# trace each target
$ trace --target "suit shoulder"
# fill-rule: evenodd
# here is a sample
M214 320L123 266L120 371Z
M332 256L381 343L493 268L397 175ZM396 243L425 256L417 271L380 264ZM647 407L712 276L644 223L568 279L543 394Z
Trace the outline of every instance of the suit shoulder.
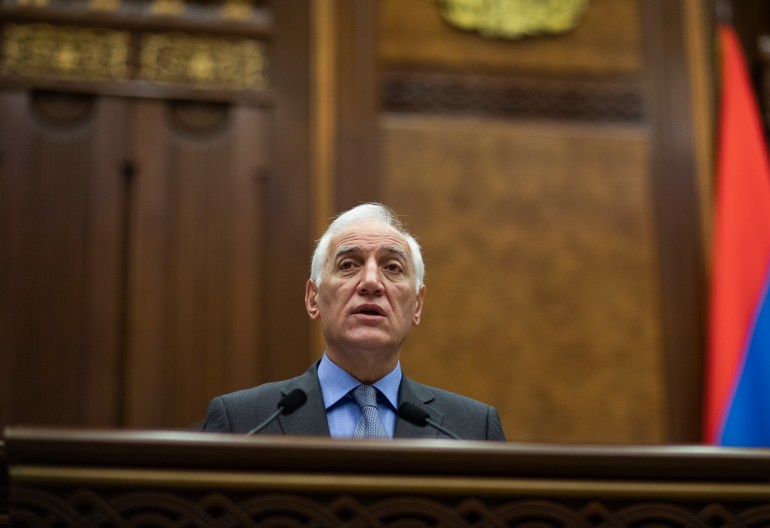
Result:
M243 389L215 397L227 403L236 402L247 400L251 401L283 392L289 388L294 386L305 387L312 383L316 379L316 366L314 365L301 375L295 377L283 380L267 382L254 387Z
M216 398L221 399L228 403L246 400L250 400L276 392L280 392L289 380L284 380L265 383L251 388L243 389L217 396Z
M437 401L447 402L454 406L465 406L473 408L485 409L490 407L488 404L463 395L440 388L420 383L410 379L409 381L412 385L412 390L419 396L427 400L433 398Z
M244 432L248 431L275 411L284 393L288 393L294 387L310 390L314 383L317 384L314 371L311 367L305 374L290 379L270 382L250 388L240 390L214 397L211 401L204 425L204 430L228 432Z

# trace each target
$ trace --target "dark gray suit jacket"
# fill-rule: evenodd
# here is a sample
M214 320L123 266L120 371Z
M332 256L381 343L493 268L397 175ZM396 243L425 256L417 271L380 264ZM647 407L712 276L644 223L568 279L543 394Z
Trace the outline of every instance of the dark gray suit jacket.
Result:
M307 394L308 402L290 415L281 415L263 430L261 434L330 436L321 390L317 375L317 362L303 374L289 380L274 382L216 397L211 401L203 428L204 431L219 432L246 433L276 411L279 399L298 387ZM464 440L505 440L499 415L494 407L447 391L418 383L403 375L399 391L399 405L409 402L427 411L432 419ZM447 438L431 426L421 427L397 418L395 429L395 438Z

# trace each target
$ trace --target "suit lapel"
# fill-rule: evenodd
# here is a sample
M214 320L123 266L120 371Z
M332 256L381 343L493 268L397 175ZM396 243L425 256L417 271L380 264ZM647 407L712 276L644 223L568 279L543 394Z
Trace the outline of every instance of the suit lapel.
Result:
M329 429L323 402L323 398L318 380L316 363L302 375L288 382L281 390L284 396L293 390L299 388L307 394L308 402L290 415L279 415L278 421L284 434L293 435L330 436ZM430 418L439 424L443 422L444 414L434 408L430 404L435 398L432 392L424 386L416 383L404 376L399 387L399 405L408 402L423 408L430 414ZM394 437L399 438L435 438L439 436L439 431L429 426L419 427L397 417Z
M291 435L330 436L329 429L323 402L323 398L317 376L317 362L304 374L290 381L281 391L284 396L298 387L307 394L307 403L289 415L279 415L279 422L284 434Z
M428 405L436 398L431 392L423 386L412 381L404 375L399 390L399 406L407 402L416 405L425 410L430 414L430 418L441 425L445 415ZM399 438L433 438L438 437L438 432L435 428L428 426L421 427L410 423L397 417L394 437Z

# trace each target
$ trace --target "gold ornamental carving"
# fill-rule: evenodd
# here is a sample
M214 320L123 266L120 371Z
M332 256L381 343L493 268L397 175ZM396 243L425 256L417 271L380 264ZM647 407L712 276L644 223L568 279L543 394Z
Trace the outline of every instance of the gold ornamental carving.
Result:
M265 55L263 43L247 39L188 35L183 33L147 34L142 38L139 76L141 80L164 84L181 85L197 88L258 91L265 88L264 70L265 66Z
M464 30L476 31L484 37L517 39L526 36L563 33L575 28L588 7L589 0L437 0L441 6L442 16L451 25Z
M123 8L129 4L129 0L81 0L77 3L63 4L68 12L99 13L100 28L95 26L92 18L84 17L82 25L73 16L67 23L47 22L0 22L0 74L2 82L39 84L54 81L81 83L81 89L143 95L149 93L146 88L152 84L161 85L169 92L195 97L189 90L221 92L217 97L263 97L266 86L267 44L260 38L246 34L220 34L200 30L197 18L188 31L158 30L155 26L124 28ZM130 0L143 2L141 7L147 19L168 17L193 20L193 13L202 19L235 21L255 25L257 11L253 0L224 0L204 4L205 11L192 13L186 0ZM49 0L0 0L30 7L35 6L44 11L51 5ZM117 27L101 27L101 23L112 19Z
M30 77L100 81L125 79L128 75L129 33L124 31L43 24L15 25L4 25L4 47L1 59L0 72L5 75L16 75Z

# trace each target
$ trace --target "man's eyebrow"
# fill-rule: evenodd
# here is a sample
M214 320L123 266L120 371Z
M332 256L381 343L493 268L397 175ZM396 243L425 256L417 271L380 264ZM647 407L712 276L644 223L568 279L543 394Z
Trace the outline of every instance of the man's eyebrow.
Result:
M397 247L387 247L383 249L388 253L393 254L394 254L398 256L404 260L408 260L408 256L406 252L402 249Z
M358 246L341 246L335 253L334 257L335 259L361 251L361 248ZM390 254L395 255L405 260L409 260L406 251L398 247L392 246L383 247L383 251Z
M335 253L334 258L336 259L341 257L347 255L360 251L360 247L356 246L341 246Z

